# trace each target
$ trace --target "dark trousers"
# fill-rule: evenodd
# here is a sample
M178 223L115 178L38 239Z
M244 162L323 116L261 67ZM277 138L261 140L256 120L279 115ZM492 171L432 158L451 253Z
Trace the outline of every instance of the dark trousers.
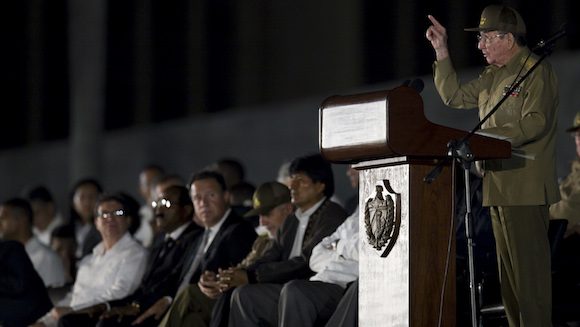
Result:
M65 327L88 326L95 326L99 321L99 316L94 316L92 317L87 314L73 314L75 313L66 315L59 319L58 324L59 327Z
M216 302L212 311L212 315L209 327L227 327L229 322L230 308L230 303L232 295L234 288L232 288L222 294L220 298Z
M326 325L328 327L333 327L337 326L346 327L358 327L358 279L349 285L345 293L341 299L335 311L328 321Z

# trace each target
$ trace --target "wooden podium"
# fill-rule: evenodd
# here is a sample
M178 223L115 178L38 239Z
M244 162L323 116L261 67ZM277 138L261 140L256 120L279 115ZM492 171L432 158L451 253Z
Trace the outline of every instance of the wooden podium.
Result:
M320 107L320 151L327 160L334 163L351 163L360 173L359 200L360 254L359 261L359 326L393 326L436 327L440 319L442 327L456 326L455 248L452 173L449 165L445 166L438 178L429 185L422 180L448 152L447 145L450 140L460 140L467 132L435 124L427 120L424 114L422 98L413 88L399 87L391 90L346 96L334 96L325 100ZM474 134L468 141L475 159L507 158L512 154L509 142Z

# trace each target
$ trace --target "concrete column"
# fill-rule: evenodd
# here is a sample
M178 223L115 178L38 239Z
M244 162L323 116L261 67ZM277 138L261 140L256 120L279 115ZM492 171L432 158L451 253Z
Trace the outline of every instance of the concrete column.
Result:
M26 126L27 130L26 140L28 144L41 141L43 137L43 127L42 123L43 119L43 79L44 75L43 66L43 41L44 37L43 18L43 0L29 0L27 32L28 40L28 50L26 58L27 94L26 101L27 99L28 122Z
M237 55L235 59L235 102L243 104L255 102L263 100L268 92L268 85L266 85L265 73L269 58L272 54L271 50L272 44L268 42L267 35L268 28L273 26L268 26L268 20L271 3L260 1L239 1L235 3L235 13L237 17L238 26L236 32L236 38L238 45Z
M106 54L106 0L68 0L69 20L69 58L71 122L70 127L70 177L71 183L82 177L91 176L100 177L102 157L101 140L104 118Z
M206 96L207 92L207 59L206 38L207 33L206 26L206 10L205 5L206 1L200 0L187 1L187 16L188 16L186 29L187 45L187 58L186 56L187 63L186 67L187 73L186 79L187 87L186 109L187 113L191 114L205 111L207 104L207 100Z
M321 0L323 1L264 1L236 2L238 7L235 11L238 24L236 37L237 47L235 91L235 102L244 104L268 101L279 101L300 95L321 94L362 84L363 65L361 49L362 32L361 27L361 2L353 0L343 1Z
M134 80L135 84L134 95L135 110L134 114L135 122L138 124L150 123L152 119L153 70L152 49L151 9L152 5L151 0L140 0L135 3L135 19L134 26L135 30L134 41L135 56L134 57Z

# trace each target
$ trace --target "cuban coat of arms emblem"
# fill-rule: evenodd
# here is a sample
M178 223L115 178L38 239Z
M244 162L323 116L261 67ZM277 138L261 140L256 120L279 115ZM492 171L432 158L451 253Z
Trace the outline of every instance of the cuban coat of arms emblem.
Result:
M369 197L365 203L364 220L367 239L369 244L375 249L379 251L384 250L380 257L386 257L394 245L398 236L400 224L400 195L393 191L388 181L383 181L384 185L376 185L374 196Z

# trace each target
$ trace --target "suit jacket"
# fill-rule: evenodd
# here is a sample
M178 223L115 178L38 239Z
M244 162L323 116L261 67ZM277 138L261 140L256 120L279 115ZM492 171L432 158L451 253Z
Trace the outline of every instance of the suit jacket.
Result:
M271 247L264 254L264 255L248 268L248 276L251 282L272 283L283 283L295 279L305 279L309 277L313 274L308 265L312 249L325 237L333 233L336 229L345 219L347 215L343 208L339 205L327 199L326 199L317 210L313 213L308 222L307 231L304 236L302 247L302 255L294 258L289 258L293 245L296 233L299 223L294 213L286 219Z
M204 254L198 267L192 276L191 281L198 281L203 271L209 270L217 273L219 268L225 269L234 266L243 260L250 251L257 236L253 226L248 222L238 215L232 210L220 228L208 249ZM187 262L183 266L180 280L184 277L194 261L198 249L203 237L199 237L196 241L196 245L191 248L187 256Z
M26 326L34 322L53 307L50 300L46 289L42 280L34 268L22 244L15 241L0 241L0 325L5 327L18 326Z
M137 290L131 295L123 299L110 302L111 306L123 305L135 301L140 304L143 311L148 308L158 300L164 296L174 296L179 285L181 271L186 254L201 234L202 229L194 223L190 224L179 237L173 247L166 251L166 253L161 259L160 254L163 247L163 240L157 240L152 248L141 284Z

